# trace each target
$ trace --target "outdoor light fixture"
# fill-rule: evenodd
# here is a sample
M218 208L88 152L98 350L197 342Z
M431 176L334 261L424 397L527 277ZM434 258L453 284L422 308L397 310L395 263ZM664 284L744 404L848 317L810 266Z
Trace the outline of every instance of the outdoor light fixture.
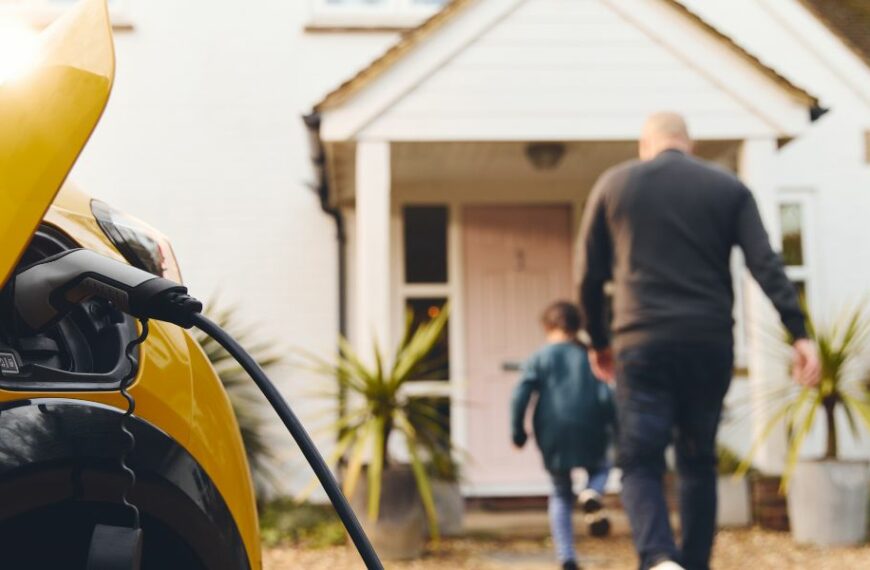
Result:
M528 159L536 170L551 170L556 168L565 154L565 144L557 142L541 142L539 143L531 143L526 146L525 152Z

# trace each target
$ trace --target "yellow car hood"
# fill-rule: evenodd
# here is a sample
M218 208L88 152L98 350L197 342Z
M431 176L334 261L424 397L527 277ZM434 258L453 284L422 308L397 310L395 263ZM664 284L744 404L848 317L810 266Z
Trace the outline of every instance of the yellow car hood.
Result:
M106 0L82 0L40 35L38 47L26 68L13 77L0 77L0 286L5 282L98 122L109 97L114 77L114 48ZM0 58L11 56L0 52Z

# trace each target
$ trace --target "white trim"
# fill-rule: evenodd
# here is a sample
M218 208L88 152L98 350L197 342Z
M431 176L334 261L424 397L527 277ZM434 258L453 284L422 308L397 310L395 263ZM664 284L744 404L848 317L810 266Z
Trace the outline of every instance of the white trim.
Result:
M428 5L417 3L412 0L384 0L380 3L368 5L341 5L329 4L327 0L309 0L311 17L307 28L352 28L356 29L375 28L410 28L415 27L442 7L436 4Z
M780 357L770 350L770 330L777 330L779 319L772 305L756 282L744 271L744 291L747 338L747 348L752 414L752 438L759 438L767 422L772 403L772 389L782 387L787 381L787 363L782 362ZM780 236L776 188L772 173L778 146L773 138L768 140L744 141L740 149L739 174L754 194L774 248L778 241L773 236ZM783 473L787 437L784 427L778 425L759 446L754 465L764 473L773 474Z
M825 67L845 86L866 105L870 106L870 68L838 37L805 6L795 1L790 2L779 0L756 0L762 8L788 32L808 53Z
M400 294L404 299L412 298L449 297L451 290L449 283L435 283L431 284L415 283L410 284L402 282L399 288ZM399 263L403 263L404 259L404 254L402 258ZM401 274L404 278L404 269Z
M733 48L728 46L669 5L659 0L601 0L625 20L631 23L734 99L752 114L770 126L778 136L793 136L807 128L811 122L805 105L797 101L754 66L733 53Z
M481 0L464 9L462 14L455 18L413 51L402 58L381 76L339 107L325 111L322 116L321 137L324 141L352 140L363 129L434 72L464 50L467 46L519 6L525 0Z
M0 3L0 17L8 17L19 18L38 28L44 28L51 24L76 3L72 1L44 0L21 0L7 5ZM109 3L109 11L111 23L114 29L128 29L133 27L134 21L132 11L133 0L115 0Z
M393 346L391 320L392 289L389 278L391 266L391 234L392 227L390 150L390 144L383 142L362 142L357 145L356 156L356 242L355 246L356 310L355 344L362 355L369 356L375 343L384 351Z
M416 381L406 382L403 386L401 390L402 395L409 397L438 397L450 399L451 395L451 389L450 382L445 380L428 380L426 381Z
M565 121L550 124L544 119L518 125L500 120L491 125L478 118L461 129L447 121L424 125L398 121L377 121L393 106L476 40L516 10L526 0L480 0L469 6L405 55L338 107L323 110L321 137L326 141L352 140L456 140L460 131L472 141L474 132L491 140L530 140L536 138L575 140L593 138L610 140L635 138L637 125L633 122L615 125L612 117L602 122L593 117L566 126ZM677 56L693 69L713 82L748 111L747 121L712 121L706 132L700 133L698 139L791 137L805 130L810 124L807 105L705 29L661 0L600 0L616 13Z

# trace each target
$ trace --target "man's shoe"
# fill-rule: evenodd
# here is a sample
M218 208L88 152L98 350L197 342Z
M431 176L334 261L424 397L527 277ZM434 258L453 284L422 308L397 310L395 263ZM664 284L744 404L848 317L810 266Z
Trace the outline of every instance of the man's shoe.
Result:
M586 489L579 494L579 502L584 512L588 514L599 512L603 507L603 501L601 495L596 491L592 489Z
M577 563L573 560L565 561L562 565L562 570L580 570L580 568Z
M669 560L658 563L650 568L650 570L685 570L684 568L675 562Z

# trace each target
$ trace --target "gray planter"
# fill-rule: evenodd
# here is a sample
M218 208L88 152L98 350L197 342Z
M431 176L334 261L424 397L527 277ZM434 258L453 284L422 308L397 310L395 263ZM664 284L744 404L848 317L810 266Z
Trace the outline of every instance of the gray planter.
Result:
M718 483L718 502L717 523L720 528L732 528L749 526L752 521L749 487L748 481L744 478L737 479L729 475L719 476Z
M425 515L412 471L408 466L395 466L384 470L383 477L379 519L375 522L370 521L368 515L368 489L367 478L363 476L351 499L351 503L374 547L382 559L395 561L419 558L423 552L424 542Z
M866 461L826 461L801 461L796 467L790 486L788 503L792 534L796 542L824 547L861 544L867 537L867 507L870 490L870 470Z
M438 518L438 525L441 536L450 537L461 536L464 524L465 502L458 482L438 479L431 479L432 491ZM428 523L424 531L428 534Z

